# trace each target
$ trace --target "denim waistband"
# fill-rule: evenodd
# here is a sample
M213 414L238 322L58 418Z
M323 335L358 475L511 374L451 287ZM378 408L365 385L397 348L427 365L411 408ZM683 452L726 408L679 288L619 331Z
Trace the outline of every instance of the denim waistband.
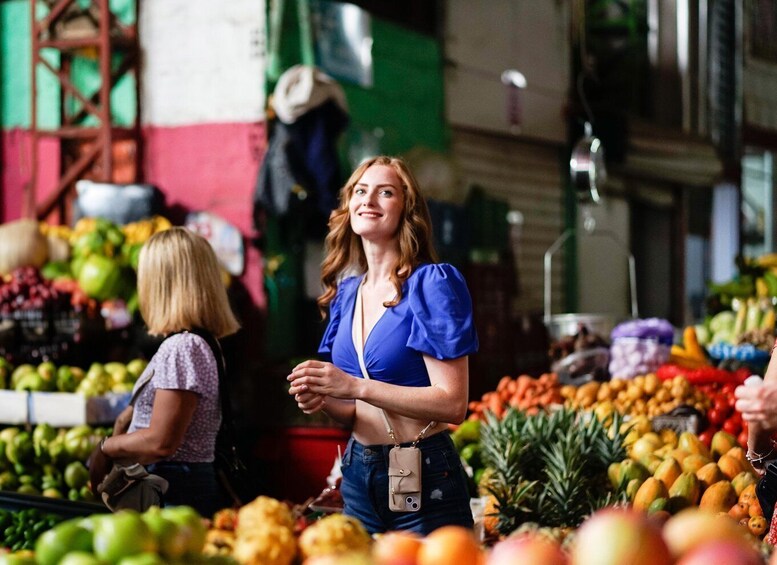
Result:
M363 445L351 436L347 450L347 456L358 458L365 462L378 461L387 461L389 452L394 446L393 444L385 444ZM443 431L421 440L417 445L422 451L447 449L453 446L450 436L446 431ZM400 443L400 447L410 447L413 442Z

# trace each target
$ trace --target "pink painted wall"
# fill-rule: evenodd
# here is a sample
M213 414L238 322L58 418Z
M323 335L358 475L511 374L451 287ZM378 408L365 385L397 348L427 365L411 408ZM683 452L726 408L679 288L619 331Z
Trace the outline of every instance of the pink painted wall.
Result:
M167 207L181 206L187 210L207 210L224 218L238 227L245 236L252 236L252 199L257 173L266 149L266 128L263 122L252 123L208 124L174 127L145 126L144 131L145 181L159 187L165 195ZM246 271L242 279L255 304L263 310L265 306L261 260L257 249L249 247L246 259Z
M174 127L160 127L148 126L144 128L144 181L158 186L164 194L167 206L182 213L172 220L183 221L183 212L205 210L215 213L237 226L246 237L252 237L252 199L257 173L266 149L266 128L263 122L252 123L211 124ZM0 188L0 220L6 221L21 218L23 187L30 178L31 136L27 130L15 129L2 132L2 174ZM37 200L41 201L52 191L58 179L59 153L57 141L43 140L41 146ZM246 267L242 280L253 301L262 311L266 307L260 254L255 248L247 246Z
M23 188L31 179L31 155L32 141L30 131L17 128L0 132L2 136L2 165L0 175L0 221L4 222L19 219L23 212ZM57 140L51 139L45 139L40 142L39 165L39 174L36 193L37 200L41 201L52 192L58 180L60 163L59 158L59 144Z

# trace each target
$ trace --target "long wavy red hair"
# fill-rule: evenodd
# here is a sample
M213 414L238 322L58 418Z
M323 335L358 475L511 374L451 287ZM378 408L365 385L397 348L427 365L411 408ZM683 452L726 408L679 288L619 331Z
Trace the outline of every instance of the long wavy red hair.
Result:
M389 166L393 168L401 182L404 206L398 229L399 256L391 272L390 279L396 290L396 299L383 304L387 307L395 306L402 299L402 285L419 264L439 262L433 246L430 214L425 200L421 194L417 181L406 163L400 158L385 156L376 156L365 161L356 168L340 191L338 208L333 211L329 220L329 232L325 240L326 255L322 265L321 279L324 291L317 301L322 317L326 317L328 307L335 296L340 275L348 268L355 268L362 272L366 271L368 266L360 237L352 231L350 220L349 203L355 186L367 169L374 165Z

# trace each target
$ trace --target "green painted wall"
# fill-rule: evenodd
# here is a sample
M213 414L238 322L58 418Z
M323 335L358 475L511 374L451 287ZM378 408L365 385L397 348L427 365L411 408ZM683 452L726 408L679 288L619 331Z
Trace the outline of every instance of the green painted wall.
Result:
M31 123L31 84L30 67L31 63L30 0L0 0L0 126L4 129L17 128L29 128ZM59 126L58 100L60 93L56 79L46 68L37 68L38 92L38 123L41 128L50 128ZM111 97L112 111L116 125L128 125L134 122L136 111L134 93L134 77L127 76L114 87ZM74 62L73 80L79 87L93 89L99 87L99 75L95 61L85 58L77 58ZM134 0L111 0L110 7L123 24L134 23ZM45 55L54 66L58 66L59 56L55 50Z
M352 138L354 130L362 129L368 131L378 128L382 129L381 152L391 154L401 154L418 145L445 152L448 148L449 133L444 116L444 90L442 49L437 40L374 17L372 21L373 47L373 87L367 88L342 82L348 101L352 124L344 136L346 140ZM288 68L302 61L295 3L287 1L284 15L280 54L281 68ZM268 80L268 88L275 86Z

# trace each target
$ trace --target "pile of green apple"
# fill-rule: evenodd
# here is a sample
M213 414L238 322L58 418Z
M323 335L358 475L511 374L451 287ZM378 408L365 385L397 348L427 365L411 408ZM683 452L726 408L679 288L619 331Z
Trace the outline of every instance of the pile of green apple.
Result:
M109 362L104 364L95 362L86 371L76 366L63 365L59 367L48 360L37 365L25 364L14 367L0 356L0 389L7 388L18 391L78 393L88 397L98 396L108 393L124 393L131 392L135 382L148 364L144 359L135 359L127 363Z
M5 561L0 555L0 565L14 563L23 565L138 565L195 564L199 563L218 564L235 564L231 558L222 556L208 556L202 554L207 531L205 524L199 514L187 505L161 509L154 507L141 514L130 510L123 510L113 514L97 514L84 518L77 518L66 521L45 532L37 539L33 557L19 557L17 561Z
M102 437L108 435L109 430L102 428L93 428L87 425L56 429L47 424L39 424L31 432L15 427L6 428L0 431L0 490L14 491L24 494L41 495L53 498L66 498L71 500L92 501L93 495L88 486L89 474L85 464L92 451Z

